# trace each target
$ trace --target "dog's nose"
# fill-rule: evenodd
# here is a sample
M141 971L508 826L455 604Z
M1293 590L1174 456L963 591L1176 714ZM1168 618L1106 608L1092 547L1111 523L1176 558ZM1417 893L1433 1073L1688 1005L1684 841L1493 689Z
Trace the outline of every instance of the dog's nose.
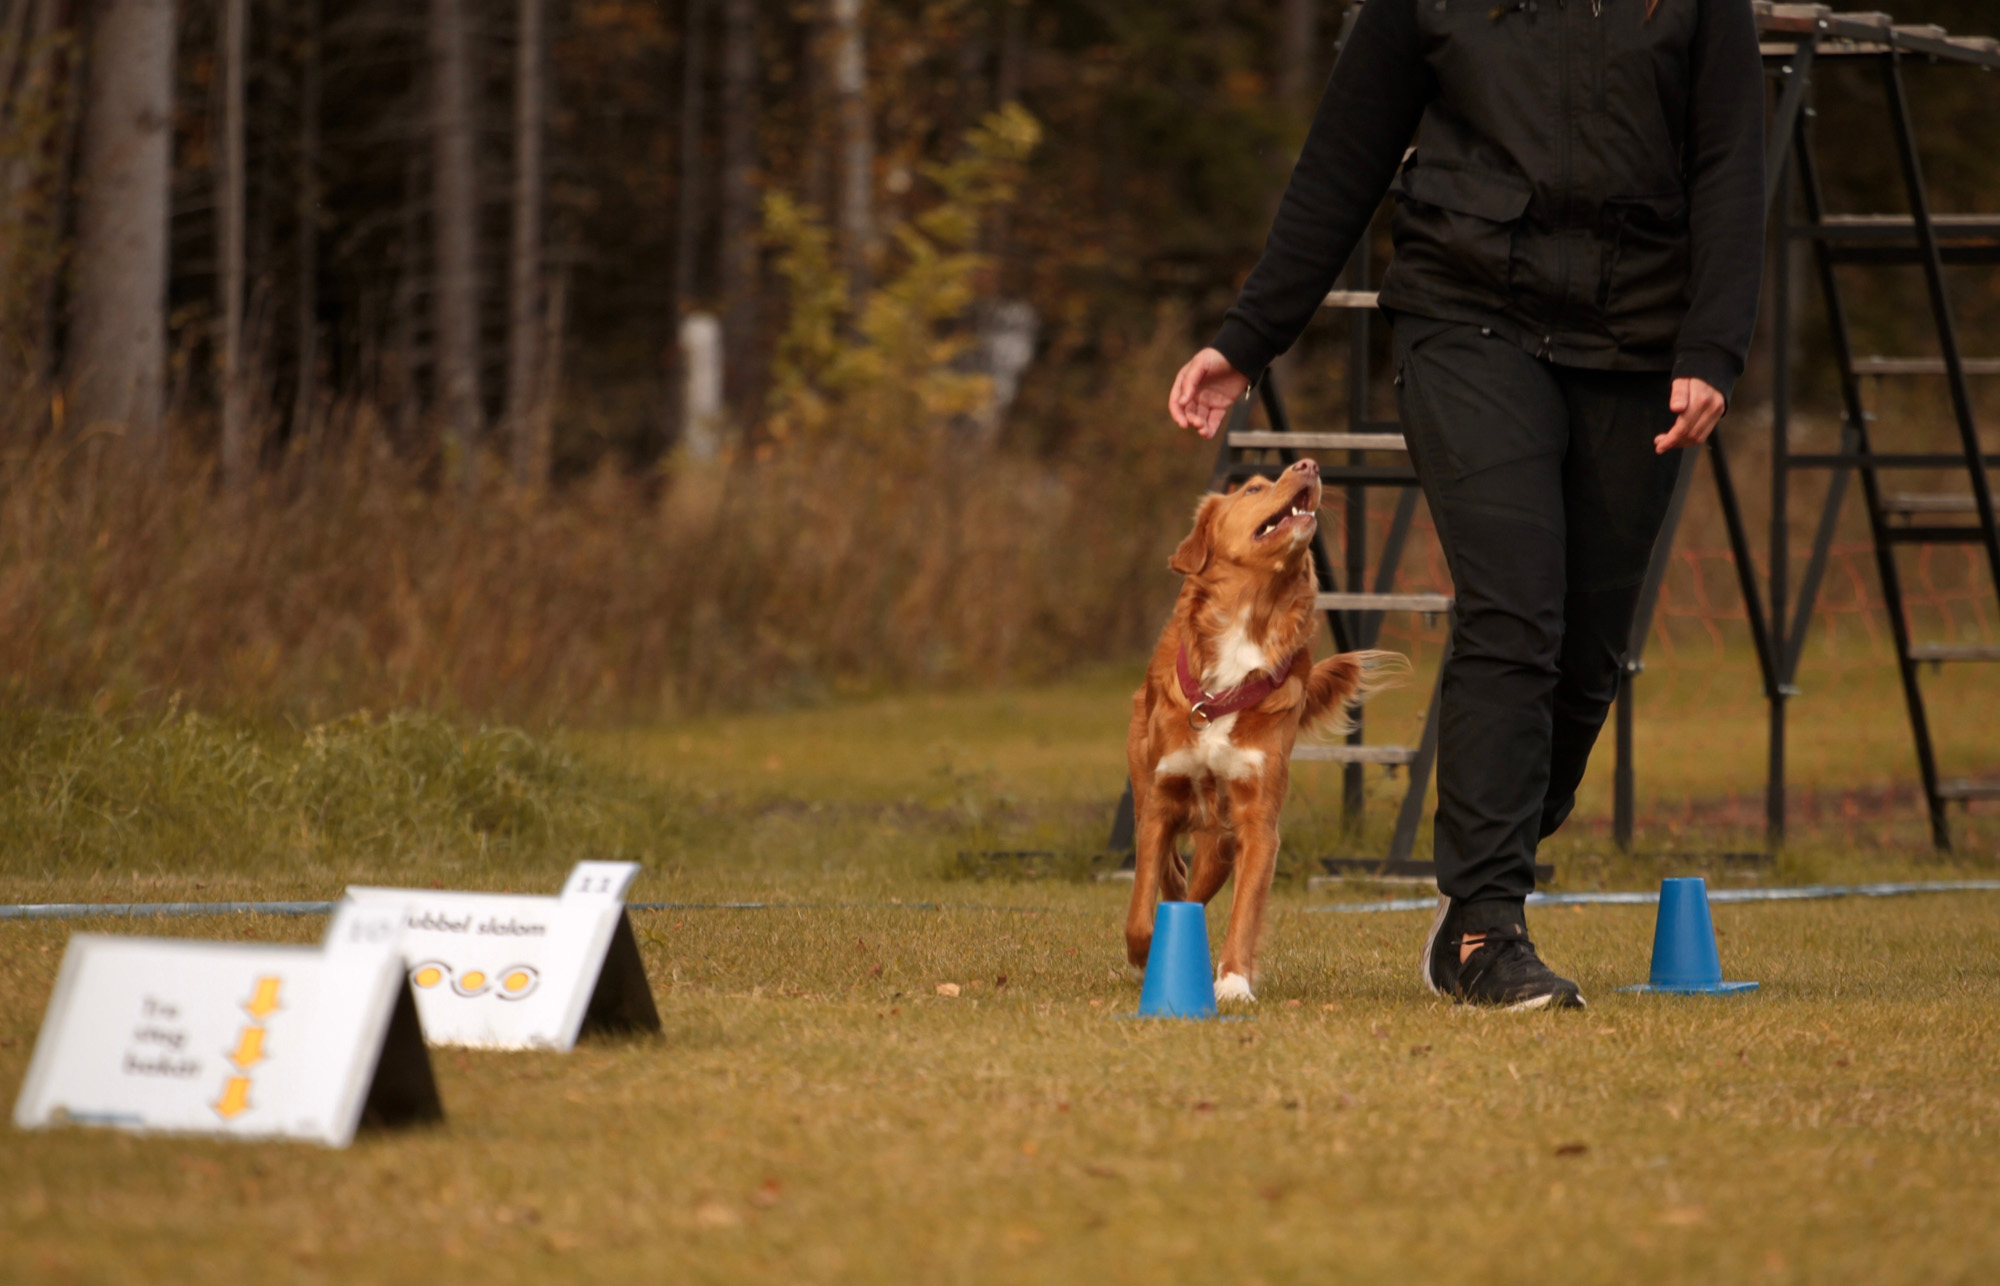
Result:
M1320 466L1315 459L1307 458L1299 461L1292 466L1290 470L1314 475L1318 474Z

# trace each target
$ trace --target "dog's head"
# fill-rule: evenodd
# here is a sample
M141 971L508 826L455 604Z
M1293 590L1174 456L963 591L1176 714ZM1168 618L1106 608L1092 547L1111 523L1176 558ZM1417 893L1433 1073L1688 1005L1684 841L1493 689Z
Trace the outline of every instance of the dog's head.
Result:
M1193 529L1170 560L1169 568L1186 576L1213 572L1219 565L1273 572L1302 559L1318 525L1316 515L1323 491L1317 462L1306 458L1286 469L1275 481L1258 477L1226 495L1206 496L1197 511Z

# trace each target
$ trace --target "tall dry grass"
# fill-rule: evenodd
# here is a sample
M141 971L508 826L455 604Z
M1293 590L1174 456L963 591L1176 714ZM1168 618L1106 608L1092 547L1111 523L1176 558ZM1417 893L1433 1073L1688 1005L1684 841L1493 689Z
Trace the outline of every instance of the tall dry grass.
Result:
M1167 433L1153 412L1179 355L1178 328L1168 325L1120 362L1121 376L1077 408L1078 433L1055 457L965 449L950 432L885 453L833 432L702 471L681 465L647 478L608 470L544 496L511 488L498 473L468 493L437 489L387 451L363 414L340 454L292 460L244 496L227 495L194 463L142 478L117 471L115 454L45 448L0 460L0 683L13 699L108 704L181 697L205 709L317 719L355 709L412 705L515 720L621 721L708 707L782 703L890 683L961 683L1043 676L1145 647L1174 591L1163 563L1208 464L1206 452Z

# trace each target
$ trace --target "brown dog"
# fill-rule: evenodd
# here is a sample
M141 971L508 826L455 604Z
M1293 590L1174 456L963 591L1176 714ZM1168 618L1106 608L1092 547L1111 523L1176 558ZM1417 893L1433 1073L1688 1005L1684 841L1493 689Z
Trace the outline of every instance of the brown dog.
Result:
M1288 789L1290 756L1301 729L1344 730L1347 709L1378 685L1390 653L1350 652L1313 664L1316 584L1310 554L1322 491L1317 463L1304 459L1273 480L1257 478L1229 494L1204 497L1190 533L1168 564L1186 580L1136 697L1127 745L1135 808L1135 880L1125 933L1129 962L1143 971L1151 944L1156 899L1210 902L1234 872L1237 880L1215 982L1217 1000L1252 1000L1258 944L1279 845L1279 816ZM1179 856L1179 836L1193 834L1192 871Z

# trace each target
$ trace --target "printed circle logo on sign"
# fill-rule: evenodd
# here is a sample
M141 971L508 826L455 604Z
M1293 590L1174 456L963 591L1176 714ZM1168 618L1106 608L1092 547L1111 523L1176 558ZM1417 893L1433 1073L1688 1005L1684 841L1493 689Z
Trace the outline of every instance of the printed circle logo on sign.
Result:
M491 993L504 1000L521 1000L534 993L540 981L539 970L527 965L514 965L491 973L477 968L458 975L448 963L432 959L419 964L411 970L410 981L419 991L434 991L448 984L453 992L464 998L474 998Z

